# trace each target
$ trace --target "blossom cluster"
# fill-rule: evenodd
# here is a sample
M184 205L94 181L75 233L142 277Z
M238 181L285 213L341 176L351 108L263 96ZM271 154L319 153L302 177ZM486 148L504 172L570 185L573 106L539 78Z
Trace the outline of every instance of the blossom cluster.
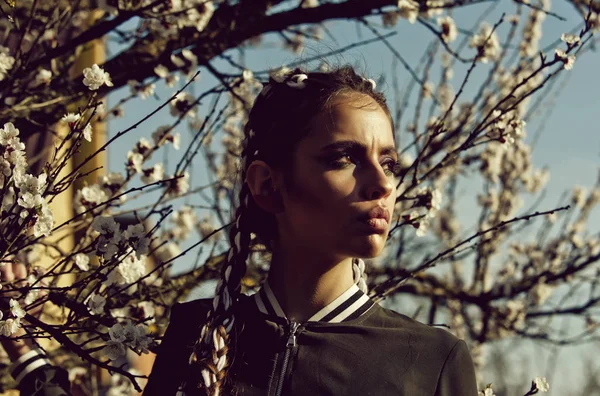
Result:
M145 234L144 226L141 224L129 225L125 231L121 232L119 225L112 216L99 216L94 218L91 225L92 229L100 233L96 243L96 252L99 256L103 256L106 261L124 249L131 248L135 252L136 260L140 260L143 255L147 254L150 240ZM128 279L130 277L124 276ZM127 257L131 257L129 254Z
M4 320L4 314L0 310L0 334L3 336L9 337L16 333L21 326L21 320L25 315L25 310L22 308L17 300L11 298L9 301L9 309L10 317Z
M481 23L480 31L471 38L469 45L478 51L478 60L484 63L495 60L499 56L501 48L498 36L491 26L487 23Z
M416 234L419 238L425 236L431 224L431 219L435 218L440 210L442 202L442 194L441 190L435 187L420 187L415 191L414 196L410 198L406 197L407 200L401 200L396 204L395 213L399 213L401 218L412 225L416 230ZM398 190L401 196L404 195L402 188Z
M120 323L113 325L109 330L109 336L110 338L107 342L104 351L111 361L125 355L128 347L138 354L145 353L149 353L149 347L153 340L148 334L148 329L146 325L142 324L135 325L130 321L126 321L124 325Z
M25 146L18 137L20 131L10 122L0 129L0 189L6 188L6 192L2 198L0 206L0 213L10 213L16 201L19 213L18 221L23 228L33 226L34 236L49 235L53 225L53 215L46 201L43 197L47 186L47 174L44 172L37 176L26 173L27 165ZM6 225L10 217L4 214L0 223ZM25 219L29 219L25 225Z

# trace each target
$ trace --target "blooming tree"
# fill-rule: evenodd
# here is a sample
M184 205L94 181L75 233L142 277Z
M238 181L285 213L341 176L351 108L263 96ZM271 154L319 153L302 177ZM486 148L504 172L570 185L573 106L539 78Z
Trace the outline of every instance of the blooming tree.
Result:
M269 73L276 79L287 69L254 71L233 59L229 50L257 48L268 34L277 33L287 50L299 53L308 41L321 39L323 22L340 18L353 21L374 36L351 47L382 42L413 77L408 90L396 102L396 131L402 154L396 206L386 258L366 263L370 296L377 301L402 294L425 300L429 324L446 323L452 332L468 341L478 369L482 396L494 395L493 385L484 385L485 347L497 341L510 338L543 339L556 344L592 339L600 324L596 307L600 298L595 287L600 255L600 237L586 232L586 220L600 200L600 181L588 191L577 187L565 205L521 211L524 195L540 193L550 175L532 165L526 122L561 74L575 72L577 57L584 53L600 25L600 2L569 1L581 14L580 26L558 38L553 48L540 49L541 23L552 14L548 0L533 4L516 0L509 14L496 21L480 20L469 29L457 27L451 11L478 1L349 0L345 1L158 1L46 2L5 2L3 10L3 43L0 52L0 152L0 263L25 263L28 275L24 282L4 281L0 292L9 295L0 304L0 335L11 338L23 326L29 338L50 338L62 345L50 354L53 361L68 368L74 379L92 389L90 366L107 369L114 374L113 388L122 393L131 386L140 389L140 375L119 363L129 350L140 355L155 350L167 321L168 307L200 283L218 278L225 248L222 233L229 225L222 212L234 199L247 112ZM83 141L93 141L92 122L121 116L123 103L155 96L158 80L174 90L157 111L167 107L174 120L140 139L128 152L123 172L110 172L76 191L73 202L74 218L56 225L48 203L81 176L81 163L63 177L58 175ZM414 70L388 42L389 33L401 23L422 24L431 34L432 42L421 65ZM476 174L484 181L484 191L477 196L481 212L476 230L465 233L455 210L457 181ZM93 64L73 79L69 72L82 46L108 34L126 48L101 65ZM133 192L159 189L160 197L137 223L122 228L116 217ZM51 134L56 125L68 126L69 133L44 155L43 166L32 172L24 144L36 134ZM60 251L52 266L40 269L35 263L53 247L47 237L69 226L81 235L72 251ZM255 290L265 277L269 256L256 241L243 285L245 291ZM173 277L169 271L174 261L196 247L210 246L210 257L200 266ZM197 189L190 189L192 160L202 151L215 182ZM575 336L558 331L547 323L570 314L586 319L583 331ZM182 153L172 175L163 163L148 164L154 152L170 147ZM212 74L220 84L193 94L190 89L200 71ZM109 110L101 98L126 84L132 93ZM532 220L544 223L536 241L514 240L510 237L530 230ZM465 98L464 87L477 69L485 73L474 96ZM175 128L183 123L189 126L191 143L182 151ZM174 211L172 202L191 196L205 203L209 211L182 204ZM34 317L27 312L49 301L64 309ZM549 391L545 377L535 377L525 395ZM95 155L146 120L152 114L111 138ZM452 83L457 64L466 67L460 84ZM212 63L217 59L228 61L230 70L217 70ZM583 303L568 298L580 289L587 290ZM199 240L183 252L179 244L200 236ZM213 146L216 134L221 134L222 154ZM67 285L58 285L63 274L74 275ZM55 155L67 141L72 143L63 156ZM138 174L143 186L129 187ZM102 16L89 23L90 14L102 11ZM156 261L153 270L145 264L150 256ZM201 109L199 102L210 99L213 104ZM213 191L212 199L203 194L204 189ZM432 78L436 65L442 73ZM560 221L559 232L549 232ZM415 91L417 100L406 99Z

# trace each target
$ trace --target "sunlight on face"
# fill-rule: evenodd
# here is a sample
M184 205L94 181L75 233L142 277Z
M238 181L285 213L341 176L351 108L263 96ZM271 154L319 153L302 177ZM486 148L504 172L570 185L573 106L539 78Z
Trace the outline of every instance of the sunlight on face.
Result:
M299 144L295 156L293 184L288 192L283 193L285 212L278 214L281 237L297 241L298 245L320 250L341 259L348 257L377 257L383 249L389 230L389 224L381 231L375 231L357 218L378 206L385 207L392 219L396 195L393 168L397 156L391 123L383 109L368 96L341 97L325 112L315 119L312 133Z

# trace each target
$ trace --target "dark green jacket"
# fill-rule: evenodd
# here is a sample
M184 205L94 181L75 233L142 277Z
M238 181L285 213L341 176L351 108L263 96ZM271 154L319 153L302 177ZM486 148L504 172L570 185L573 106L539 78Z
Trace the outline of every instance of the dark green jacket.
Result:
M478 396L472 360L466 344L444 329L428 326L399 313L381 307L354 285L347 292L298 327L294 337L290 337L290 324L267 286L253 296L242 295L236 310L236 319L232 337L237 352L228 375L239 396L361 395L450 396ZM174 305L169 326L162 341L153 369L143 395L174 396L181 381L186 376L191 348L199 332L213 299L203 299ZM24 381L32 381L57 369L50 365L26 375L21 385L22 396L34 394ZM41 387L38 395L53 396L67 385L63 384L49 383ZM222 395L235 393L227 390Z
M243 295L237 310L237 321L243 323L243 330L233 337L236 341L236 356L229 373L239 396L277 395L294 396L319 395L345 395L466 396L477 396L477 388L472 360L466 344L444 329L427 326L397 312L381 307L355 286L297 328L295 341L290 336L290 324L267 287L251 297ZM174 305L170 324L162 344L144 395L175 395L180 378L186 374L189 352L212 300L212 298Z

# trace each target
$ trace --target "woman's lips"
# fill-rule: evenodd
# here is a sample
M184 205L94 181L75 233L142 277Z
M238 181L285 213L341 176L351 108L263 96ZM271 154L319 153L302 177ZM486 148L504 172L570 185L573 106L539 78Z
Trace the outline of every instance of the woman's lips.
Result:
M370 218L370 219L358 221L361 223L365 226L365 228L373 233L384 233L387 231L388 227L388 222L383 218Z

